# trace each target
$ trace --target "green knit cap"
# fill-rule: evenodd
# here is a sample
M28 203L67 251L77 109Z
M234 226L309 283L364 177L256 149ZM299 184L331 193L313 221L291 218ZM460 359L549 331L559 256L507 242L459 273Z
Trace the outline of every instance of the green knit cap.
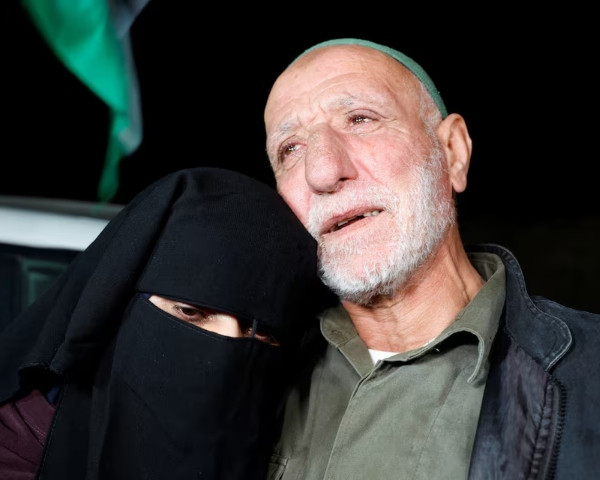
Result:
M323 47L335 45L358 45L375 49L390 56L398 61L412 72L426 88L432 97L443 117L446 118L448 114L446 107L442 98L433 81L422 67L412 59L404 54L398 51L388 47L371 41L354 38L340 38L321 42L309 48L296 58L293 63L299 58L309 52L317 49Z

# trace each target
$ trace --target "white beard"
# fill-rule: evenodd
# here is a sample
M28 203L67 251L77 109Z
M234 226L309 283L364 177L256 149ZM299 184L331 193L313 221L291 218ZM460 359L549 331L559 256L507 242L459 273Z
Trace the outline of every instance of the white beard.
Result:
M452 198L445 195L441 183L444 171L445 159L442 151L434 147L425 161L417 167L414 186L402 198L390 189L381 185L362 185L358 183L350 190L342 190L332 195L315 198L309 213L308 230L317 239L319 246L319 261L322 280L343 300L367 306L375 296L390 296L403 287L410 278L437 249L441 241L457 218ZM382 229L365 229L342 241L327 241L320 236L321 226L324 220L340 212L346 211L354 205L381 205L386 212L380 215L392 215L391 227L387 218L375 219L374 222L388 221L388 226L382 236Z

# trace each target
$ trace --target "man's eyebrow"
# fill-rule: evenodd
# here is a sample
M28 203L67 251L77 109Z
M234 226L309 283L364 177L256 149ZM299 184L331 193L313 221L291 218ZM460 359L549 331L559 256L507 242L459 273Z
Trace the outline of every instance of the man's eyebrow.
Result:
M355 95L349 95L339 98L335 99L328 104L328 108L337 109L352 106L355 104L358 99Z
M279 125L275 133L276 136L281 137L287 135L291 131L295 129L296 129L299 124L300 123L296 120L288 120Z

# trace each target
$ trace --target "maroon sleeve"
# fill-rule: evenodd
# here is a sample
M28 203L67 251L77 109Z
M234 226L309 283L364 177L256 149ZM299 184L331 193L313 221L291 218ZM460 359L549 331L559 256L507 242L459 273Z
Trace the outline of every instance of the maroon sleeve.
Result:
M35 478L40 464L47 433L52 421L55 409L46 399L41 392L35 390L27 396L14 402L10 402L0 406L0 479L5 480L31 480Z

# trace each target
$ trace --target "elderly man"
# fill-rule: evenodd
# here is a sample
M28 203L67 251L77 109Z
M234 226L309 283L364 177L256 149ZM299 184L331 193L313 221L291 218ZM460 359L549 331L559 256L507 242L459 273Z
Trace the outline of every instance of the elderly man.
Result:
M503 246L483 245L466 251L458 230L455 196L466 189L472 142L463 116L448 111L431 78L415 61L394 49L361 39L338 39L320 43L300 55L275 81L264 110L268 153L280 194L318 242L322 279L339 297L341 304L322 313L319 333L311 345L306 370L287 399L281 435L272 458L270 478L311 480L386 479L547 479L600 478L600 371L597 367L600 342L600 315L570 309L547 299L529 297L517 260Z

